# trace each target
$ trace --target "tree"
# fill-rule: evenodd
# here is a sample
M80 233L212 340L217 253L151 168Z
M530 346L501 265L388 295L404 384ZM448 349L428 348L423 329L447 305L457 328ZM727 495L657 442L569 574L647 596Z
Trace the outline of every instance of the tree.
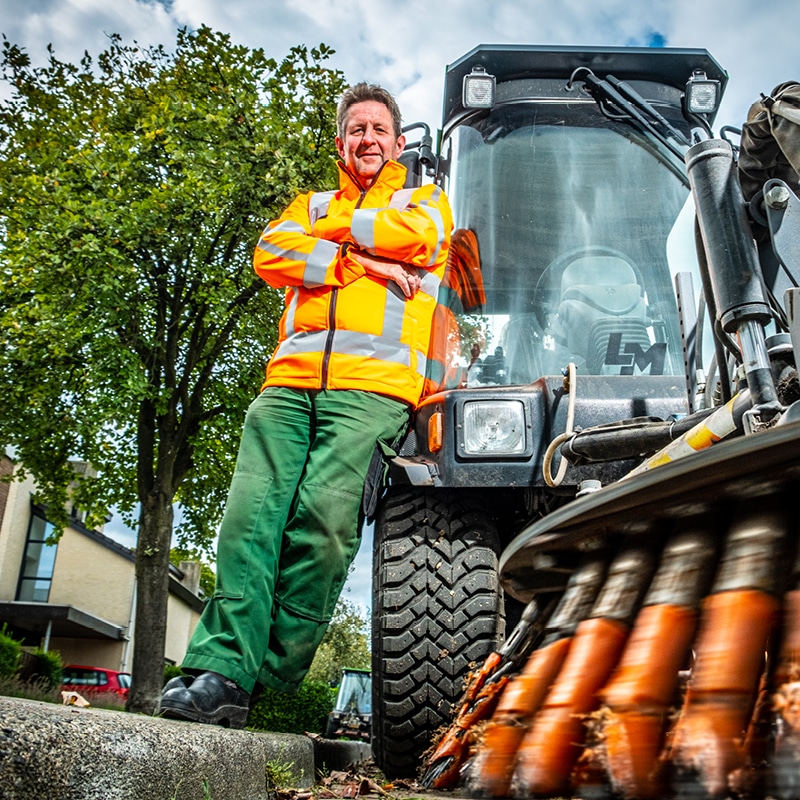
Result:
M243 413L261 385L267 354L273 349L282 296L254 277L251 255L261 228L300 190L334 184L335 101L344 86L341 73L323 66L332 49L295 47L280 64L205 27L193 32L178 30L175 50L124 44L116 34L95 63L87 53L78 65L60 62L49 47L48 65L34 68L24 50L4 40L2 68L11 96L0 104L0 373L0 439L35 478L52 522L64 526L68 484L73 484L71 502L88 512L88 524L95 525L115 506L130 525L138 511L136 638L129 709L150 714L156 708L161 687L173 503L181 503L179 542L207 549L220 516L234 461ZM70 459L91 463L96 474L75 475Z
M315 656L306 679L312 682L323 682L329 684L338 684L343 667L362 669L370 669L371 662L370 642L368 632L368 621L359 612L356 606L344 599L340 598L334 611L333 616Z

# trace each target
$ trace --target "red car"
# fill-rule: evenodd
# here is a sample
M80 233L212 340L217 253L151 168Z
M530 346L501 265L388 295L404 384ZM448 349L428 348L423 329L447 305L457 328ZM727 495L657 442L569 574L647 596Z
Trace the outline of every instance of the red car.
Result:
M123 698L127 698L131 682L131 675L126 672L121 672L104 668L90 666L68 665L63 668L62 689L66 691L75 691L82 694L104 692L113 692Z

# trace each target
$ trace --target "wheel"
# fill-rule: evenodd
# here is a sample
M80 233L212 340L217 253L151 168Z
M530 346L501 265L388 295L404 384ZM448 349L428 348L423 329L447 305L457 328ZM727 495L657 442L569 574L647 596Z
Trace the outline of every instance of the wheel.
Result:
M376 521L374 540L372 646L373 728L372 750L375 762L389 778L413 776L437 729L451 721L452 708L462 695L466 676L496 648L504 632L502 595L497 572L498 537L495 525L486 513L463 502L464 495L446 490L415 489L391 488Z
M336 735L336 732L339 727L337 723L333 718L329 716L327 722L326 726L326 730L324 738L329 739L334 739Z

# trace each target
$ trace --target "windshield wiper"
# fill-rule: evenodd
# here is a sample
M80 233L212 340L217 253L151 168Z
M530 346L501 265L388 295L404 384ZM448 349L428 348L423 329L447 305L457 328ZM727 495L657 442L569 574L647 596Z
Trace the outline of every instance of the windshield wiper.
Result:
M580 67L573 72L567 85L570 90L574 82L582 81L586 90L598 104L602 113L610 119L627 122L654 139L671 153L679 162L681 166L679 171L683 176L685 183L684 152L691 144L688 138L668 121L655 107L628 84L611 75L602 80L586 67Z

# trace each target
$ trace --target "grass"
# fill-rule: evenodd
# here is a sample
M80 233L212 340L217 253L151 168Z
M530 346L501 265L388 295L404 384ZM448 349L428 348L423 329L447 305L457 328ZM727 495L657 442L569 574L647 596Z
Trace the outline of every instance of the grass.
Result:
M295 777L294 772L294 762L286 762L282 760L283 750L281 746L278 759L274 759L266 761L266 786L268 792L282 789L289 788Z
M61 699L58 690L52 688L41 681L25 681L17 677L0 677L0 695L55 703L60 703Z

